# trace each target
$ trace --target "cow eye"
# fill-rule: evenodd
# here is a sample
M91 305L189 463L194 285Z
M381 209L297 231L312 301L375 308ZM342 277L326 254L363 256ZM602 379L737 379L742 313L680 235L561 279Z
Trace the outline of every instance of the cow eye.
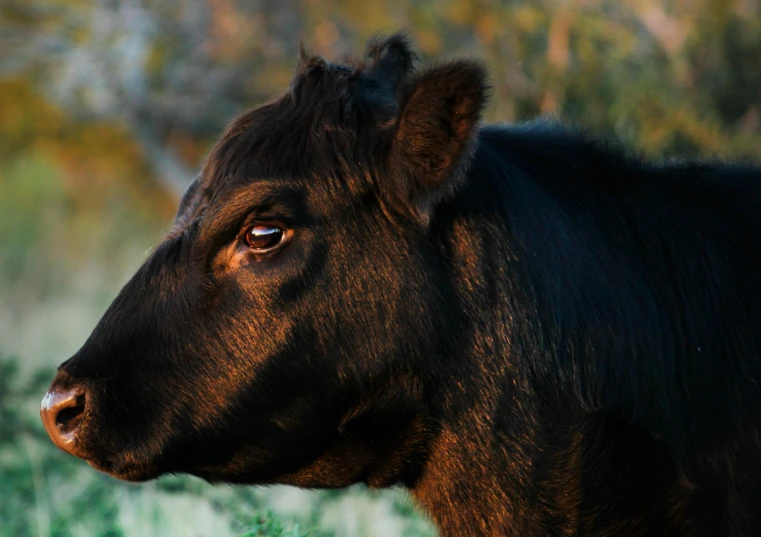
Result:
M252 249L259 252L266 252L278 246L283 241L284 235L284 231L278 227L270 225L255 225L247 229L245 236L245 240L248 246Z

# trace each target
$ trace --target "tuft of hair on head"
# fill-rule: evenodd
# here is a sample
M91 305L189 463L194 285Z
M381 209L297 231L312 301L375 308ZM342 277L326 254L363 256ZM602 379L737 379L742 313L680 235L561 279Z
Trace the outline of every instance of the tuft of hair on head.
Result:
M363 61L357 66L357 75L353 80L350 91L356 103L372 107L381 107L392 114L396 112L400 87L404 80L414 71L414 63L417 57L413 51L408 37L401 32L387 37L375 37L367 43Z
M309 59L310 55L306 47L304 35L302 30L299 36L299 64L305 62Z
M364 70L366 76L377 81L382 81L391 88L398 88L400 84L412 70L417 57L413 50L409 37L403 33L397 33L385 38L378 36L369 41L366 48L365 57L368 62Z
M404 82L399 98L399 110L391 147L390 164L397 194L416 218L426 225L431 219L436 205L451 196L463 181L475 147L475 140L482 112L489 95L486 68L474 60L459 59L442 63L417 71Z

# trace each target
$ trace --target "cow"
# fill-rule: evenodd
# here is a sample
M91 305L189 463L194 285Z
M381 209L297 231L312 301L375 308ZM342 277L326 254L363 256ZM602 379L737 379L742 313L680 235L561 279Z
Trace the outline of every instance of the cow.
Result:
M282 96L233 120L181 201L174 226L114 300L80 350L61 365L42 403L42 421L56 446L120 480L145 481L170 472L189 473L212 482L334 488L363 483L371 487L405 486L444 536L744 536L761 534L761 171L753 164L647 160L618 145L543 120L520 125L483 125L480 117L490 94L486 69L476 61L458 58L421 68L404 34L371 40L364 57L337 64L302 51L291 85Z

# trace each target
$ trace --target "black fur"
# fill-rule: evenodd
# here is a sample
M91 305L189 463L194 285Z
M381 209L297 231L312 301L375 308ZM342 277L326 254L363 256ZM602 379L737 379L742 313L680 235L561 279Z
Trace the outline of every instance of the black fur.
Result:
M478 127L479 116L487 96L484 69L464 59L415 71L408 41L398 36L371 44L365 62L343 66L305 55L286 95L235 120L210 154L204 169L181 204L175 228L115 300L82 349L62 366L53 387L86 387L87 401L77 452L96 467L123 479L146 480L167 472L189 472L212 481L339 487L362 481L376 488L403 483L437 524L442 535L691 535L740 536L761 534L761 173L758 168L716 163L650 163L551 124ZM278 226L290 233L287 244L272 254L250 252L243 235L255 222Z

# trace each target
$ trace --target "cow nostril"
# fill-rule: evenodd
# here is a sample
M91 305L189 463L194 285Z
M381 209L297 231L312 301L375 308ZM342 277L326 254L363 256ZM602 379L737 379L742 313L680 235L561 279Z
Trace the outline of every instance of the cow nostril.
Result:
M69 433L77 429L81 423L84 412L85 402L85 395L77 395L74 399L74 406L63 408L55 415L55 423L58 429L63 433Z
M44 398L41 405L41 417L46 430L52 441L61 449L72 454L80 456L80 449L77 438L80 432L87 402L87 398L83 389L71 389L67 390L51 389Z

